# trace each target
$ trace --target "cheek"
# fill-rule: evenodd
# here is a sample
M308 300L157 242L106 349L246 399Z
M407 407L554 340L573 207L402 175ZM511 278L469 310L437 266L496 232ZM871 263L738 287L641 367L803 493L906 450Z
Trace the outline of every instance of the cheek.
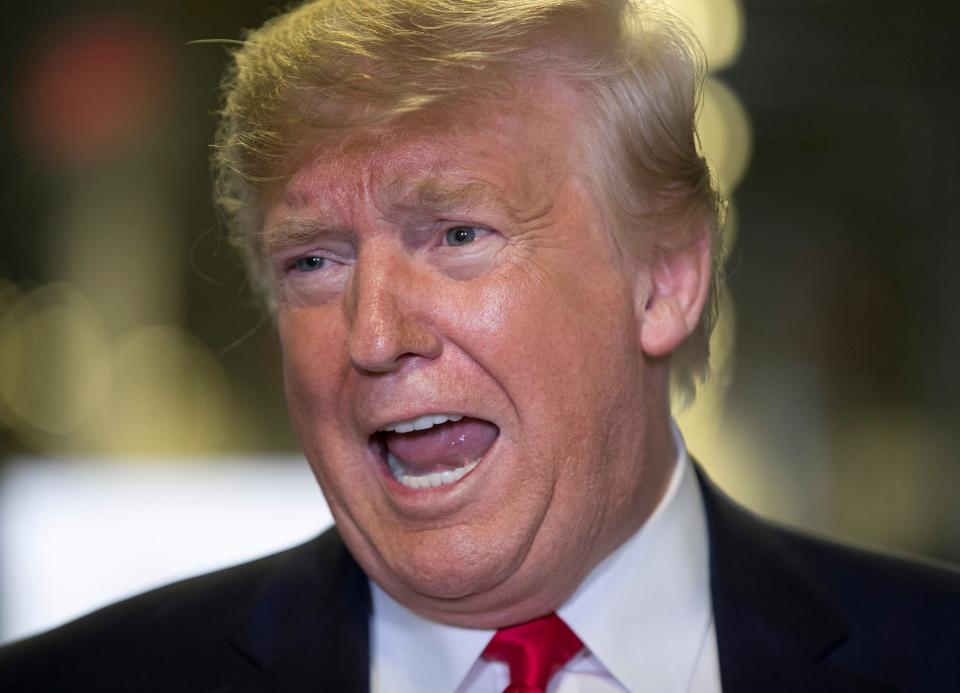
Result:
M278 333L282 354L284 384L291 416L296 424L299 419L309 418L312 425L325 420L330 414L331 402L338 389L335 383L339 371L337 354L342 351L343 337L338 335L324 315L318 315L316 310L300 309L287 309L278 314Z
M364 488L363 465L342 463L355 457L344 448L347 444L342 436L343 400L338 379L342 370L331 355L336 353L343 341L329 329L324 328L323 316L315 315L316 310L287 311L278 316L278 333L282 349L284 384L290 420L313 472L335 517L342 518L346 508L356 504L348 499L352 490Z
M606 490L607 476L615 471L602 463L614 442L634 428L642 413L635 379L629 374L642 372L641 352L632 328L632 306L615 287L603 297L586 297L593 307L588 310L583 307L582 293L560 301L556 292L518 292L505 303L501 315L499 339L491 335L496 350L489 352L505 387L519 411L525 457L532 462L530 484L560 482L555 491L566 495L563 501L573 507L581 506L585 488Z
M579 277L570 275L548 282L537 279L524 283L506 284L482 292L476 314L464 317L474 332L477 348L486 368L525 389L549 391L552 397L556 391L574 392L587 388L599 403L612 395L606 389L610 378L620 381L627 378L623 369L637 369L639 365L639 343L630 296L619 283L610 282L605 286L589 286Z

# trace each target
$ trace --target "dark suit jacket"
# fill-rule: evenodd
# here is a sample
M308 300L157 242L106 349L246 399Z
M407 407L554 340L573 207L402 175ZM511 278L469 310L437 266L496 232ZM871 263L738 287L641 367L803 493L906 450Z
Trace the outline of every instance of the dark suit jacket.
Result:
M368 630L370 599L367 580L333 529L307 544L257 561L172 585L107 608L44 635L0 649L0 690L41 692L224 693L299 691L359 692L368 690ZM877 691L960 692L960 573L839 546L773 526L735 505L701 475L710 535L712 599L716 622L722 683L725 693Z

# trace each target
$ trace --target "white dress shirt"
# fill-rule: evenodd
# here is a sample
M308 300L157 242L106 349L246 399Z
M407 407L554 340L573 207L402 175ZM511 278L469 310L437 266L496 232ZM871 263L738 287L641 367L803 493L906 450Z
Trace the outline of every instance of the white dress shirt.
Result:
M707 529L700 490L678 431L679 457L667 490L654 512L639 531L599 565L558 613L586 645L551 681L547 693L717 693L721 691L717 646L711 606ZM460 628L429 621L399 604L372 583L373 613L371 624L371 693L501 693L510 681L507 665L479 658L495 631Z

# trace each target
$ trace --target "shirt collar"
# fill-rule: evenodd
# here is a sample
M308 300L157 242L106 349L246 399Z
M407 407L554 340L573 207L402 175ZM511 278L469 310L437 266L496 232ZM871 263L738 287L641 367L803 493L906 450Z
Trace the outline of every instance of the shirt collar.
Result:
M421 693L425 691L452 691L456 689L485 648L495 631L470 629L446 625L427 619L399 604L371 581L373 616L372 621L371 668L372 690L400 693Z
M676 688L676 679L689 680L712 617L709 589L708 546L702 500L681 436L674 426L679 454L666 492L645 525L595 569L568 602L558 612L582 640L589 651L630 691L656 691ZM496 631L455 627L431 621L400 605L371 582L373 608L371 653L373 690L389 690L397 693L457 689Z
M558 612L578 635L590 651L625 688L636 693L650 691L685 690L693 674L712 619L709 579L709 552L706 523L700 491L679 432L673 429L678 442L679 457L666 492L654 512L641 529L596 568L573 596Z

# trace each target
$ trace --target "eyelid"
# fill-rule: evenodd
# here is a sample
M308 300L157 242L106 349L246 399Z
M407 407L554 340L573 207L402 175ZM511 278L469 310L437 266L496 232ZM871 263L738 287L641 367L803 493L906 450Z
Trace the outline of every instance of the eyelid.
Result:
M342 265L349 262L337 253L329 250L316 249L307 251L293 252L285 257L280 259L279 266L284 274L296 272L303 274L307 274L308 272L298 270L297 266L300 261L314 257L322 259L325 265L314 271L320 271L327 268L331 265Z
M326 258L318 252L308 252L304 253L300 253L292 254L282 260L282 266L285 272L297 269L297 266L300 261L312 257L320 257L326 260Z

